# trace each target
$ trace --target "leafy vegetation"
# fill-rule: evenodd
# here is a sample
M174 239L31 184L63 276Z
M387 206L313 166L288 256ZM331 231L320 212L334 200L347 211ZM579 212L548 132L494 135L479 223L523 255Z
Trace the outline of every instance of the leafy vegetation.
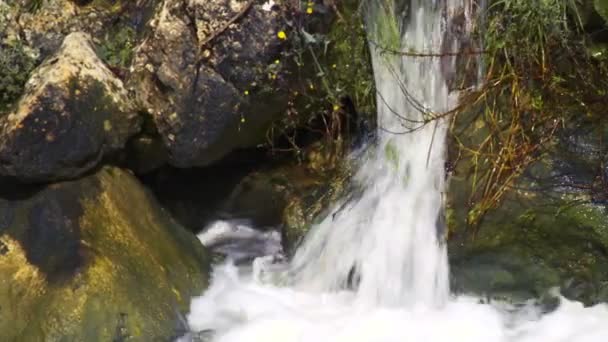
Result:
M4 112L10 109L11 105L18 99L22 92L25 84L31 72L35 66L35 60L27 52L23 44L18 40L12 40L6 42L0 43L0 113Z
M535 162L544 157L556 147L557 137L564 129L586 125L604 125L605 105L608 101L608 60L594 57L588 49L593 43L592 35L587 31L574 1L566 0L545 0L532 2L524 0L492 0L485 14L485 24L478 27L478 34L484 43L485 78L481 89L466 94L463 99L464 107L454 118L453 138L457 147L454 152L455 162L464 162L471 167L466 171L471 179L468 222L470 226L477 227L486 212L496 207L522 174Z
M136 33L134 29L128 26L118 26L118 29L113 30L105 35L104 39L99 47L97 52L102 60L112 67L126 69L130 65L133 55L133 51L135 43Z
M336 2L328 1L334 8L319 2L303 2L291 9L291 17L286 19L288 31L285 35L292 48L282 59L288 62L271 66L269 71L272 75L279 69L295 70L291 76L294 80L290 93L288 112L268 131L268 138L274 151L286 151L301 156L302 152L302 137L312 135L325 138L327 147L335 148L335 153L340 154L343 146L342 141L349 136L354 125L368 115L375 113L375 95L372 72L359 0L347 0ZM274 143L278 140L284 140L288 142L280 146ZM330 27L328 31L319 28Z
M451 117L451 146L449 168L456 170L457 177L468 183L466 223L475 231L488 211L495 209L532 165L556 153L564 142L563 136L590 126L600 142L608 131L604 129L606 120L605 105L608 101L608 55L600 48L608 43L606 23L602 19L599 27L591 22L593 18L602 18L602 13L607 7L604 0L489 0L486 8L476 8L477 25L470 43L461 51L401 51L397 32L400 24L391 18L407 9L400 8L405 2L383 0L372 3L383 20L377 20L375 45L387 54L397 54L420 58L440 58L446 54L457 55L459 65L468 66L451 87L462 90L461 106L452 111L431 117L426 124L437 118ZM594 171L598 175L591 184L578 185L590 193L592 197L608 197L608 180L603 170L605 162L603 157L595 159ZM478 87L470 87L471 80L476 80L480 63L483 77ZM602 157L607 153L596 153Z

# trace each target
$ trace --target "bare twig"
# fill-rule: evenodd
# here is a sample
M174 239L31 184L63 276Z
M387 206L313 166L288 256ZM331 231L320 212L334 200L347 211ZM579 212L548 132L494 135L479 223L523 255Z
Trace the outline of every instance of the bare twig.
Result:
M200 49L201 51L211 42L226 31L229 27L237 21L241 19L252 7L255 0L249 0L240 11L236 14L227 22L221 27L204 40L202 42L200 45Z

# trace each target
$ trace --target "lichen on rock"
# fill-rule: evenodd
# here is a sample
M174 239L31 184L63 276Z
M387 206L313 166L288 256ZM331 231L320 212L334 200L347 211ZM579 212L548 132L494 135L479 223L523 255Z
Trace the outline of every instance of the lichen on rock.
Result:
M206 166L238 148L254 146L265 139L266 129L274 118L283 111L281 86L271 97L257 97L256 86L268 77L264 67L275 62L283 43L274 38L280 24L278 13L262 11L258 3L248 7L246 2L218 0L208 1L187 1L167 0L161 5L150 23L150 33L136 49L129 83L143 109L152 116L169 154L169 162L176 167Z
M45 181L72 178L94 168L104 156L122 148L128 139L139 130L140 120L131 103L121 81L117 79L96 55L88 35L81 33L73 33L66 38L61 48L56 55L48 59L36 69L26 84L24 94L14 111L0 119L0 175L15 177L25 181Z
M130 173L115 168L104 168L95 174L78 180L41 187L23 188L3 183L0 195L0 339L4 341L20 340L45 341L114 341L128 339L139 341L168 340L176 334L175 328L179 312L187 310L190 297L201 293L207 283L208 259L207 254L196 238L168 217L151 196Z

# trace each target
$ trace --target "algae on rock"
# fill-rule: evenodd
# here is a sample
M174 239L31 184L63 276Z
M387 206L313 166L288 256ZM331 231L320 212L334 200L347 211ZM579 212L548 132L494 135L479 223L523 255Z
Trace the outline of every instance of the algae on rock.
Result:
M0 339L4 341L20 340L29 341L109 341L128 340L139 341L168 340L175 336L177 314L187 310L191 296L199 295L206 286L209 258L197 239L167 216L151 196L130 173L114 168L106 167L94 174L79 180L26 189L4 184L0 196Z

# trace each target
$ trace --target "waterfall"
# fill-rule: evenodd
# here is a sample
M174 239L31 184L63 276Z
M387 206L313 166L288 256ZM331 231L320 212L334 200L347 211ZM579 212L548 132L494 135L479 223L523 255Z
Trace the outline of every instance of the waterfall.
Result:
M435 1L413 0L409 3L398 3L392 0L381 0L368 6L368 28L377 95L379 131L377 145L361 160L355 181L362 189L362 195L351 203L347 203L315 227L295 256L292 265L296 287L321 291L334 291L344 288L355 278L358 282L358 299L374 304L397 305L420 303L437 306L446 302L448 295L448 276L447 253L441 234L442 196L445 189L445 149L446 119L439 116L451 109L456 103L454 94L450 94L446 77L446 65L453 66L452 57L419 57L398 55L398 51L424 52L430 54L440 54L448 38L446 30L451 15L465 12L464 1Z
M366 10L367 27L377 93L378 139L370 146L352 157L357 161L358 171L353 180L357 191L335 207L325 219L311 230L291 261L283 266L265 263L273 258L258 258L250 268L237 267L230 263L215 267L210 288L200 297L192 301L187 325L195 333L183 337L181 341L253 342L257 341L306 342L396 342L401 341L532 342L575 341L596 342L608 340L608 307L604 305L584 309L580 303L566 302L556 311L543 317L540 309L533 305L515 307L505 304L482 304L478 298L450 295L448 265L442 214L446 179L444 168L446 151L447 113L457 104L458 94L451 83L457 74L457 53L471 28L472 0L368 0ZM246 227L219 222L199 237L204 241L220 241L223 236L249 236L257 241L263 236Z

